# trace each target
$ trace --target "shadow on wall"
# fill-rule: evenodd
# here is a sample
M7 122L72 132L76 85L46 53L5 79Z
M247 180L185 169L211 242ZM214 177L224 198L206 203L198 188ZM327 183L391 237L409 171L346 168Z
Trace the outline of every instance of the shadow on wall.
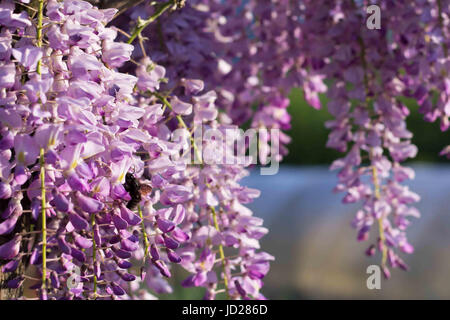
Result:
M270 299L446 299L450 298L450 166L440 165L415 165L416 177L410 184L411 189L421 195L421 200L417 206L423 216L419 219L413 219L408 231L409 240L415 247L415 252L411 255L401 255L410 268L408 272L394 269L390 280L382 280L381 290L369 290L366 286L367 275L366 268L372 264L379 264L381 256L368 258L363 253L371 242L357 243L356 238L356 231L349 226L359 205L345 205L340 202L344 194L334 194L332 190L337 180L334 172L330 172L327 167L297 167L281 166L279 174L272 176L259 176L259 170L254 170L251 175L244 180L242 184L261 190L261 197L249 206L255 214L265 219L265 225L270 231L262 240L261 247L276 257L266 278L263 293Z

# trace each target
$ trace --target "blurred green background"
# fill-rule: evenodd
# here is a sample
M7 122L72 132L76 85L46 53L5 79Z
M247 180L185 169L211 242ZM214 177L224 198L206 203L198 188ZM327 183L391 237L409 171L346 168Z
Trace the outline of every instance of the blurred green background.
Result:
M293 89L290 95L291 103L288 110L292 117L292 126L291 130L287 132L292 138L292 143L288 146L289 154L283 161L284 164L316 165L321 164L329 164L337 158L342 156L342 154L329 148L325 147L329 130L324 127L325 121L333 119L326 109L326 97L323 95L319 96L324 107L320 110L316 110L309 106L303 97L303 92L299 89ZM418 111L419 108L414 99L401 99L410 109L411 113L407 120L408 129L413 133L413 137L412 142L418 147L419 152L416 158L409 161L426 162L444 162L449 161L444 157L439 156L439 152L447 145L450 144L450 131L441 133L438 120L434 123L425 122L422 115Z

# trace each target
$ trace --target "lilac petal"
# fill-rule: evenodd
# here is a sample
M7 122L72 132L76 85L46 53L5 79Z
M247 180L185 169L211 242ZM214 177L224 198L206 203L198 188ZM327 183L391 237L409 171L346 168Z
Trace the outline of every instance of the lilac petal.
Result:
M184 242L188 240L189 238L189 237L185 232L178 228L175 228L172 232L171 234L173 238L179 242Z
M16 69L14 63L11 63L0 66L0 86L3 88L9 89L13 87L15 82Z
M140 270L140 277L141 281L144 281L146 277L147 272L146 271L145 267L141 267Z
M40 218L41 214L41 209L40 200L39 202L37 198L33 200L31 205L32 215L33 219L37 221Z
M71 188L75 191L88 192L89 188L89 187L85 181L81 179L80 179L78 175L74 173L73 173L67 178L67 182Z
M20 127L22 124L22 119L20 115L18 112L14 112L14 109L7 109L3 108L1 109L0 110L0 117L2 124L7 124L8 126L15 127ZM18 150L20 155L20 151L21 152L25 150L19 148L18 147L17 143L14 143L15 148L17 153ZM14 136L14 140L16 141L18 136ZM8 145L11 142L7 142Z
M125 294L125 292L120 286L113 282L111 284L112 289L114 294L120 296Z
M369 237L370 226L366 225L364 225L359 231L357 238L357 241L364 241L368 239Z
M170 250L169 249L167 254L170 261L174 263L180 263L181 261L180 255L179 257L174 251Z
M68 212L71 208L72 207L70 202L64 195L60 194L56 194L50 203L59 211L62 212Z
M246 292L237 280L234 281L235 287L236 289L241 296L244 297L246 296Z
M72 74L77 77L85 75L88 71L95 70L100 70L103 65L102 64L94 55L90 55L83 53L76 56L72 56L70 61Z
M86 257L84 253L84 252L73 247L71 249L71 255L76 259L82 263L84 263L86 261Z
M55 165L60 159L57 153L53 150L48 150L45 154L45 163L52 165Z
M12 259L18 255L20 249L20 245L22 238L20 235L16 235L13 239L7 242L0 246L0 259L8 260Z
M17 165L14 172L14 179L17 184L22 185L28 180L28 176L24 166L20 165Z
M158 244L164 244L164 239L162 235L158 234L154 237L154 240L157 245Z
M154 260L158 260L160 259L160 255L158 250L156 246L153 244L152 244L150 249L150 253L152 257Z
M127 239L122 239L121 242L121 248L127 251L134 251L138 249L139 247L139 243L134 242Z
M196 79L184 79L184 77L181 81L182 85L184 86L188 93L189 94L196 94L200 92L204 89L204 83L202 80Z
M131 200L131 198L127 191L125 189L123 185L119 184L118 185L114 185L111 189L111 195L113 198L114 199L118 200L127 201Z
M66 241L65 242L64 236L59 236L57 239L58 244L59 248L62 252L66 254L70 254L71 252L71 250L69 246Z
M248 272L248 276L252 279L257 280L255 279L260 279L264 278L265 274L260 272L256 270L251 270L249 271Z
M141 60L141 64L136 70L136 75L138 76L138 80L137 85L140 90L145 91L149 90L151 91L158 90L160 85L160 81L164 76L166 72L165 68L159 65L154 64L147 56ZM152 66L151 71L147 71L150 66Z
M0 235L3 235L8 234L12 232L16 225L17 221L21 214L17 214L17 213L11 217L1 223L0 224Z
M86 238L79 235L75 235L75 242L78 247L85 249L92 247L93 243L91 240Z
M164 219L157 219L157 223L158 227L163 233L167 233L171 231L175 228L175 224L172 222L168 220Z
M69 215L69 219L73 226L78 230L84 230L89 228L89 223L84 219L80 216L77 214L73 213Z
M126 230L121 230L120 232L122 236L123 237L128 239L134 242L140 242L139 231L135 230L134 229L133 234L129 234L127 231L127 234L125 234Z
M16 289L20 287L23 283L25 279L26 278L20 277L18 277L18 278L10 280L7 283L7 287L11 289Z
M208 271L207 274L207 283L212 284L217 283L218 281L217 277L217 273L214 271Z
M126 260L119 260L117 263L117 266L118 264L119 268L124 269L128 269L132 267L132 263Z
M114 224L116 228L120 230L121 229L126 229L128 227L128 223L118 215L117 214L113 214L112 219Z
M119 67L125 62L129 60L132 52L134 48L134 46L128 44L115 42L111 43L103 50L102 59L108 66L112 68Z
M120 249L114 249L115 253L117 256L118 257L122 259L127 259L131 257L131 253L127 251Z
M399 246L402 251L406 253L411 254L414 252L414 248L410 243L406 242L399 245Z
M8 204L7 208L3 211L0 217L3 219L8 219L14 213L18 210L20 211L22 210L21 207L20 203L17 202L12 199L11 199Z
M136 278L136 276L132 274L124 272L125 273L121 273L120 275L123 280L129 282L134 281Z
M158 261L152 260L153 264L158 268L161 274L162 275L166 277L171 277L171 274L165 263L161 260L156 260Z
M194 286L202 286L207 280L207 273L203 271L204 272L200 272L194 275L193 280Z
M94 228L94 240L96 244L96 245L100 247L101 246L103 242L101 238L99 229L98 225L95 225Z
M5 199L10 198L12 193L11 186L9 184L2 182L0 182L0 199Z
M383 267L382 270L383 274L385 278L385 279L389 279L391 276L391 274L388 268L387 267Z
M164 242L167 248L172 249L177 249L179 247L179 243L173 239L169 237L164 235Z
M102 178L98 178L92 182L92 189L95 194L95 196L101 196L106 197L109 195L110 191L110 183L108 179L104 177L100 177Z
M34 265L38 265L42 263L42 257L40 251L36 248L35 248L32 253L30 259L30 264Z
M365 250L365 254L368 256L372 256L375 255L376 251L376 249L375 245L370 245L366 251Z
M50 278L52 285L53 288L58 288L60 287L60 283L59 278L56 272L54 271L53 270L50 274Z
M0 141L0 150L5 150L13 148L14 144L14 136L11 131L7 131L9 132L5 133ZM1 66L0 68L0 85L1 83Z
M72 262L73 259L71 255L62 253L60 260L62 268L64 271L68 271L72 269L74 265Z
M401 269L405 271L408 271L409 269L409 267L400 259L398 259L397 264L399 267Z
M101 267L99 262L97 261L94 266L94 273L98 279L99 278L101 277Z
M115 235L111 237L109 241L110 244L115 244L120 242L121 238L119 235Z
M180 185L172 185L168 187L166 187L161 196L160 200L163 205L168 205L180 203L187 201L191 196L192 194L188 188L184 186Z
M239 238L238 240L237 235L230 233L229 233L224 236L225 245L229 247L230 247L234 245L239 243Z
M6 25L12 27L14 27L22 29L31 26L32 24L27 13L23 11L19 13L12 13L8 20L9 20Z
M121 206L120 212L121 210L121 217L130 225L134 225L132 226L139 225L142 221L139 216L135 214L135 213L124 206Z
M174 211L173 216L171 219L175 225L181 224L183 222L185 215L185 210L183 206L179 204L180 205L177 205Z
M42 49L34 46L23 46L25 47L16 48L12 49L12 54L16 60L26 68L29 68L33 70L36 68L38 61L42 58L43 52L42 54Z
M188 115L192 113L192 105L188 103L184 102L180 100L175 96L171 99L171 105L174 112L181 115Z
M104 204L101 202L95 199L86 196L78 192L77 195L78 204L82 210L88 213L95 213L100 211L104 208Z
M75 170L79 176L85 179L89 180L93 179L94 175L91 168L89 166L86 162L79 162Z
M11 261L2 266L1 271L2 273L13 272L16 270L19 264L19 260L11 260Z

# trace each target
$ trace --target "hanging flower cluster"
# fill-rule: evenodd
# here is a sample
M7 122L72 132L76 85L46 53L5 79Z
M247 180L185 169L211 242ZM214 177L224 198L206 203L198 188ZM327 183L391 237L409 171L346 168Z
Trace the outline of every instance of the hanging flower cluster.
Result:
M145 57L138 61L135 75L119 72L118 68L130 59L135 46L115 41L118 31L105 25L117 14L115 9L100 10L85 1L74 0L41 2L31 18L24 10L16 13L14 1L3 0L0 5L1 45L0 85L1 91L1 185L0 258L2 273L11 275L7 281L8 288L19 288L29 276L14 273L20 265L33 265L40 276L32 287L37 289L41 298L72 299L149 298L138 288L140 278L156 293L171 292L165 278L171 277L170 264L180 264L193 275L184 282L188 286L204 286L207 290L206 298L213 298L224 291L229 298L261 298L260 289L272 256L259 251L259 240L267 231L244 205L259 195L257 191L240 186L238 182L246 173L243 166L212 164L192 165L177 157L184 146L183 142L173 141L173 133L180 127L193 131L197 128L210 127L221 131L222 125L217 120L216 95L213 90L202 94L203 81L185 79L182 84L185 94L179 98L170 92L160 90L160 84L165 81L165 69ZM225 250L230 250L231 257L225 256ZM209 148L207 139L202 147Z

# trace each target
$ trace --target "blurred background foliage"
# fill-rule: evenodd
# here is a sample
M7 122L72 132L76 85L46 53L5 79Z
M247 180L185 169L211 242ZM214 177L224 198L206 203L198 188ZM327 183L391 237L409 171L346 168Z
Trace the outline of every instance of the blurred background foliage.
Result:
M289 155L283 160L283 164L315 165L324 164L329 164L334 160L344 155L325 146L326 144L329 131L324 125L325 121L333 119L328 112L326 106L327 98L323 95L319 96L323 106L321 110L316 110L309 106L303 97L303 92L299 89L293 89L290 95L290 105L288 110L292 118L292 129L286 133L293 139L289 147ZM445 132L441 132L439 126L439 122L431 123L423 121L423 117L418 111L419 107L414 99L407 99L405 98L401 100L407 105L411 112L407 122L408 128L413 134L412 142L419 148L419 153L415 159L409 160L412 162L444 162L449 161L444 157L439 156L439 152L450 143L450 131Z

